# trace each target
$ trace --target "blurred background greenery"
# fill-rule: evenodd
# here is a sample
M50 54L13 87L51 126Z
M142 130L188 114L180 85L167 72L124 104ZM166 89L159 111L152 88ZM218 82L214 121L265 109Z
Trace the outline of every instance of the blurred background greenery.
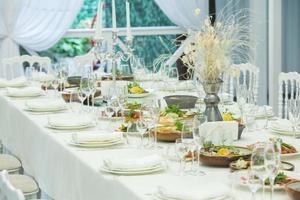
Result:
M154 0L130 0L131 10L131 23L132 27L162 26L172 26L174 25L164 14L156 4ZM145 59L145 63L150 67L154 59L158 57L161 54L167 54L173 52L175 49L175 35L164 35L162 36L138 36L134 38L134 43L135 53L140 57ZM38 53L42 56L49 56L54 62L58 61L62 58L85 54L91 49L91 45L90 38L63 38L55 45L46 51L40 52ZM71 28L90 28L92 21L97 9L98 0L84 0L84 4L81 9ZM117 27L126 27L125 0L116 0L117 20ZM105 4L104 9L104 19L105 27L111 27L111 0L104 0Z

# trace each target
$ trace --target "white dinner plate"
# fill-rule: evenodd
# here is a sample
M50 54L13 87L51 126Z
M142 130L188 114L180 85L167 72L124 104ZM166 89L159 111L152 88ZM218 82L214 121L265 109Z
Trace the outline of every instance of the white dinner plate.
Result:
M54 126L47 124L46 127L51 129L60 130L77 130L90 128L94 127L94 124L88 124L80 126Z
M25 111L34 112L53 112L65 110L68 108L65 106L61 107L53 108L24 108Z
M7 94L8 97L19 98L27 98L34 97L38 97L43 95L43 93L31 93L33 94L28 94L20 95L16 94L18 95L14 94Z
M129 170L131 171L125 170L112 170L106 167L107 166L103 166L99 169L102 171L108 173L119 175L142 175L154 173L162 171L165 169L162 164L160 165L158 165L158 166L146 169L146 168L142 170Z
M291 136L295 135L294 134L293 132L286 130L282 130L276 129L272 127L271 128L272 132L282 135ZM296 133L297 136L300 136L300 132L298 130Z
M151 93L149 92L145 93L137 94L128 94L128 97L131 98L141 98L149 96Z
M87 143L77 143L70 141L69 144L73 146L87 148L99 148L112 146L121 144L123 143L122 140L117 140L119 141L115 141L103 143L99 142L98 144L98 142L92 143L93 142Z

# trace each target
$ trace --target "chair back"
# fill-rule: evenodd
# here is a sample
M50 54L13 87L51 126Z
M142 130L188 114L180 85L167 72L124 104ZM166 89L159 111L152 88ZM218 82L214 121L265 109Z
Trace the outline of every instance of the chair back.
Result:
M290 72L286 73L282 72L279 75L279 87L278 106L278 113L280 118L286 118L288 117L287 104L287 100L294 99L298 99L300 98L299 93L300 79L300 75L296 72Z
M3 200L25 200L25 196L24 195L21 191L21 190L14 188L10 182L8 178L8 172L5 170L4 170L0 172L0 199Z
M11 79L24 75L24 64L27 64L26 68L27 67L32 67L32 68L36 67L36 70L41 72L42 71L49 71L49 70L51 66L51 62L50 58L46 57L35 56L23 55L24 56L20 56L8 58L4 58L2 61L2 66L3 66L0 72L0 76L7 79Z
M228 93L232 97L236 96L237 88L238 85L244 85L247 90L252 91L254 95L255 101L257 101L258 97L259 76L259 68L250 63L241 63L243 64L238 64L232 65L228 71L224 73L223 72L222 78L224 82L222 88L222 92L224 92Z

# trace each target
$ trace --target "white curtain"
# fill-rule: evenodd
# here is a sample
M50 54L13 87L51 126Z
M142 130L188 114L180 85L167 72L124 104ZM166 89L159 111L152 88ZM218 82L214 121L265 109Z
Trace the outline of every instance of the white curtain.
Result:
M157 4L173 23L183 28L187 29L191 28L198 29L201 24L208 13L208 0L155 0ZM199 16L195 14L195 9L199 7L201 11Z
M0 68L2 58L11 57L19 55L19 45L30 51L40 51L48 49L52 46L63 36L70 26L75 18L81 7L83 0L0 0ZM20 71L23 70L20 66Z

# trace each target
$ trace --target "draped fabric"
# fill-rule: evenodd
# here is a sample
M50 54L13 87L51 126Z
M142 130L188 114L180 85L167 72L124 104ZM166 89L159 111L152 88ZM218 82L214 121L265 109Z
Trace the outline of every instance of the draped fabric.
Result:
M208 13L208 0L155 0L157 4L161 9L168 17L172 22L181 27L186 29L193 28L198 29L201 24ZM198 9L196 8L200 8L201 11L199 16L195 14L195 9Z
M70 26L79 11L82 4L83 0L1 0L0 3L0 68L2 58L12 57L19 55L19 45L30 51L40 51L48 49L52 46L63 36ZM23 70L21 67L19 70Z

